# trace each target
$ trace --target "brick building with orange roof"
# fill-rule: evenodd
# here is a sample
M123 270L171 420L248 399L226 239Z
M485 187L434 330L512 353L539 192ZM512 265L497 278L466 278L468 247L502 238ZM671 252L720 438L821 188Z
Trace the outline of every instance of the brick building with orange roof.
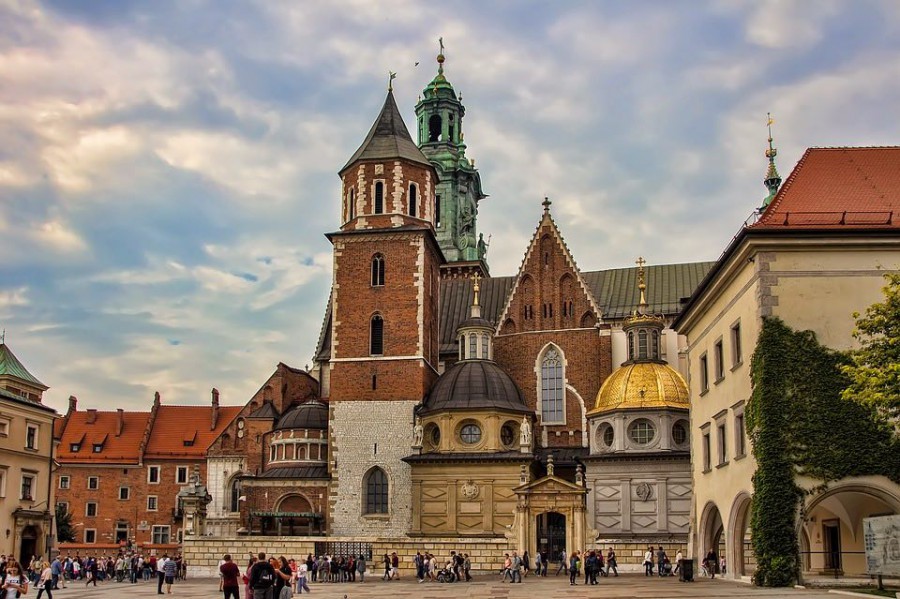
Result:
M78 410L76 397L70 398L68 412L54 427L59 446L57 458L59 466L54 478L57 505L62 505L70 515L75 534L74 542L59 544L62 552L90 551L103 554L117 551L121 546L130 546L142 551L159 552L175 549L179 543L182 520L176 496L181 487L187 483L192 470L197 467L205 480L206 472L206 452L210 445L238 414L240 407L219 407L218 391L213 390L211 406L164 406L157 392L149 412Z

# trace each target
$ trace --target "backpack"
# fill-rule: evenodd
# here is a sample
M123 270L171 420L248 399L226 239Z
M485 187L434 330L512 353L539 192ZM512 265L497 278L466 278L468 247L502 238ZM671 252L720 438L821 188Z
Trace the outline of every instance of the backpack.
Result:
M274 572L270 569L266 569L260 573L259 578L258 576L257 585L253 588L268 588L274 585Z

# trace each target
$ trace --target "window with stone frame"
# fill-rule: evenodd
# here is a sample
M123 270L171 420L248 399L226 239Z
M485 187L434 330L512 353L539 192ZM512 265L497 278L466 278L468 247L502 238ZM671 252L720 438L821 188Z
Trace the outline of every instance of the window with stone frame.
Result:
M170 543L170 526L166 525L154 525L152 528L152 544L166 544Z
M33 500L34 498L35 485L36 475L28 473L29 474L23 473L21 481L21 493L20 498L24 500Z
M374 206L373 210L374 214L382 214L384 211L384 183L380 181L375 183L374 194Z
M365 514L388 514L388 479L386 474L381 468L375 467L367 473L364 482L364 494L365 498L364 509Z
M384 351L383 339L384 327L384 321L380 314L376 314L371 318L370 325L370 355L383 355Z
M475 333L469 333L469 352L468 359L477 359L477 337Z
M409 188L409 194L408 198L409 206L409 215L413 217L417 217L418 191L416 183L410 183Z
M148 495L147 498L147 505L146 507L147 511L157 511L158 507L158 497L154 495Z
M371 286L376 287L380 287L385 285L385 259L383 255L378 253L373 256L371 263Z
M241 480L236 477L232 481L230 487L230 512L240 512L241 485Z
M559 351L555 346L551 346L545 352L541 360L540 375L541 403L541 412L542 424L565 424L564 404L563 359Z

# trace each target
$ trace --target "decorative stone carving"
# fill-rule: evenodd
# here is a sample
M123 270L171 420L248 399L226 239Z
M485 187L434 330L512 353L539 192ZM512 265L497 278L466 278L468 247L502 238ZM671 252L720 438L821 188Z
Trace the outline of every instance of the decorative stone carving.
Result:
M418 417L416 417L414 429L414 437L413 448L421 448L423 443L424 435L424 429L421 423L421 419Z
M520 429L520 444L522 447L526 447L530 448L532 441L532 432L531 425L526 414L523 418L522 423Z
M652 496L652 488L650 484L646 482L642 482L637 485L636 489L636 493L638 497L641 501L648 501Z
M478 497L479 491L479 487L471 480L469 480L464 482L461 488L461 492L464 498L469 500L473 500Z

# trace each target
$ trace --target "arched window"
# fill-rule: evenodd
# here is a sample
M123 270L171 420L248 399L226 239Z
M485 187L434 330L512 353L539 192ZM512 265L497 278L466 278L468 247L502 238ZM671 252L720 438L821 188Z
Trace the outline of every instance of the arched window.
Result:
M458 342L459 348L459 359L461 360L465 359L465 354L464 356L465 348L465 337L464 335L459 338Z
M232 481L230 487L230 512L240 512L241 483L239 478L235 477Z
M469 359L473 359L477 358L477 336L473 333L469 333Z
M448 138L452 143L455 139L455 133L454 116L452 113L448 115Z
M355 203L355 188L351 188L349 194L349 221L356 217L355 208L356 210Z
M383 255L379 254L375 254L372 259L371 266L371 286L384 286L385 282L385 260Z
M648 355L647 344L648 340L647 337L647 330L641 329L638 333L638 357L641 359L646 359Z
M412 183L409 186L409 215L415 217L417 216L417 205L418 199L417 188L416 184Z
M382 469L375 467L366 476L364 482L365 507L364 514L388 514L388 481L387 476Z
M486 360L490 359L489 350L489 343L487 334L482 334L482 358Z
M382 318L378 313L372 317L370 324L370 355L383 355L383 329L384 323Z
M635 353L634 332L629 330L628 337L628 359L632 361L635 357Z
M430 117L429 122L429 142L436 142L441 140L442 128L442 120L439 114L435 114Z
M384 212L384 186L383 182L375 182L374 205L374 214L380 214Z
M660 352L659 343L659 331L653 330L651 338L651 359L659 359Z
M558 350L551 346L546 352L541 362L541 406L542 424L549 424L556 423L561 424L565 422L565 418L563 406L563 363L562 358Z

